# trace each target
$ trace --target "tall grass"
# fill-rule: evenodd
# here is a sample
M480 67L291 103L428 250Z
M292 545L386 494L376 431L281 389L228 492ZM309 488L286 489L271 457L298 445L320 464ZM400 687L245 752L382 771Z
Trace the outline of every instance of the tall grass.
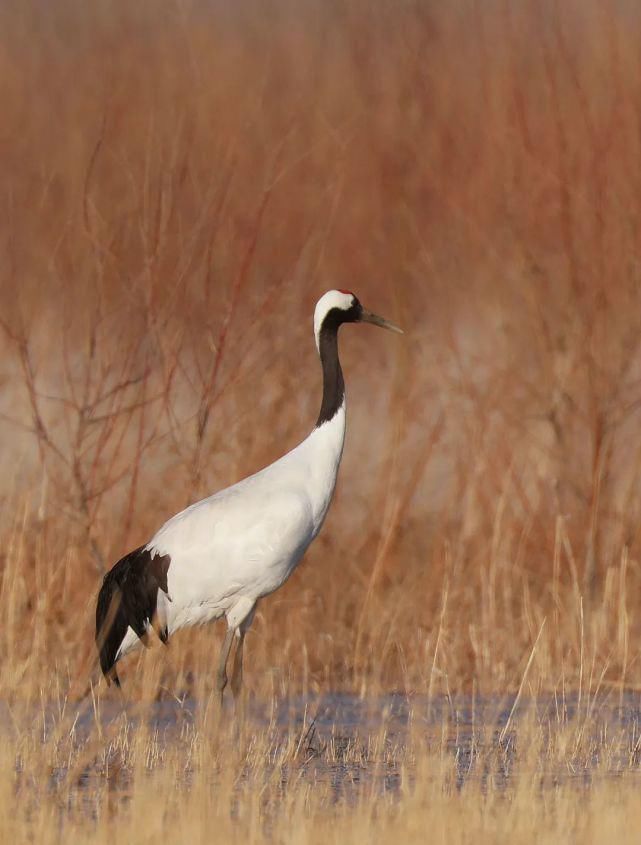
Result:
M337 495L323 532L286 587L261 604L247 644L247 685L259 699L345 688L366 695L393 689L436 697L460 692L531 695L571 690L588 701L639 687L640 516L641 140L639 121L641 13L634 3L463 1L451 3L274 2L40 2L0 7L0 176L3 216L0 232L0 508L0 694L11 703L75 697L95 671L91 629L93 603L102 572L181 507L276 458L308 433L320 399L320 377L310 326L314 300L328 287L352 288L367 306L405 326L404 340L349 326L340 337L350 406L348 435ZM167 651L153 649L129 660L122 673L131 698L210 693L218 632L182 632ZM518 831L523 786L516 787L506 814L474 793L441 798L440 774L404 797L422 820L440 830L453 811L483 813L486 841ZM584 818L566 793L553 813L540 804L540 839L556 837L554 824L598 827L633 805L617 807L606 784ZM344 806L319 821L326 797L301 791L288 811L311 843L325 836ZM399 811L363 802L349 816L353 836L392 835ZM172 767L137 781L131 805L148 816L159 777L168 789ZM199 805L213 826L223 812L196 789L179 813ZM229 826L227 837L255 837L253 809L245 826Z
M13 713L15 736L4 743L1 775L0 828L15 841L110 842L115 837L131 842L171 841L280 842L424 842L426 838L444 842L601 842L607 834L621 842L635 842L638 831L638 742L603 725L599 735L584 721L526 716L511 730L508 743L492 743L490 729L474 726L467 758L451 753L459 731L454 715L427 729L419 718L400 738L384 720L376 732L347 739L339 734L312 738L307 723L280 728L275 721L260 725L217 720L215 706L194 719L188 711L175 728L147 727L125 712L104 731L87 736L86 713L78 720L70 714L36 716L35 722Z

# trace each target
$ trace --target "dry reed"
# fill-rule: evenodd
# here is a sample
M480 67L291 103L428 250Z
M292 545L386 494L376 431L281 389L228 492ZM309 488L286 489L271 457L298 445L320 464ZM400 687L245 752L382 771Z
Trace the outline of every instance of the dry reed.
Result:
M73 699L94 670L90 615L101 572L185 504L252 471L294 445L312 425L321 386L309 325L313 302L328 286L351 287L368 306L405 326L403 344L361 329L345 330L341 341L349 395L349 429L339 488L324 531L286 587L261 605L248 641L246 681L257 700L348 689L366 697L393 689L426 696L575 694L587 708L641 686L638 655L641 525L639 409L641 154L639 119L641 13L635 4L608 2L331 2L110 2L41 4L33 1L0 8L0 168L4 215L0 235L0 426L3 478L0 488L0 696L13 708ZM240 756L223 775L214 799L206 777L170 800L177 772L201 746L170 747L150 778L142 774L147 737L130 762L125 840L146 841L135 820L144 815L175 842L194 815L226 841L272 839L291 842L399 838L419 841L427 824L441 841L527 841L534 824L538 841L597 841L611 823L632 841L625 822L637 812L634 791L607 780L586 804L569 788L539 796L534 774L518 780L508 795L448 790L442 759L420 751L422 776L388 802L366 798L351 807L307 786L287 790L281 814L265 814L277 802L274 781L236 797ZM47 793L45 770L61 754L24 728L2 751L2 829L53 842L68 810L69 842L113 838L109 777L97 784L92 814L76 819L68 777L63 798ZM210 695L217 634L210 629L177 635L168 653L153 650L131 659L122 674L131 700ZM25 813L11 813L17 757L33 770ZM165 813L154 813L158 791L169 800Z

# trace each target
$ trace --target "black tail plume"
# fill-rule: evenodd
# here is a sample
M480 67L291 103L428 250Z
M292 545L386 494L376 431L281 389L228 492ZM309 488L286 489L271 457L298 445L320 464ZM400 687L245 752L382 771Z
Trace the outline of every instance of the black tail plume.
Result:
M158 590L168 593L167 572L170 562L169 555L154 554L144 547L140 547L121 559L105 576L98 597L96 608L96 632L95 637L102 671L108 683L112 682L120 688L120 681L115 667L119 649L130 626L142 642L147 646L147 633L150 625L157 627L156 613ZM157 632L163 642L167 643L167 632L165 627Z

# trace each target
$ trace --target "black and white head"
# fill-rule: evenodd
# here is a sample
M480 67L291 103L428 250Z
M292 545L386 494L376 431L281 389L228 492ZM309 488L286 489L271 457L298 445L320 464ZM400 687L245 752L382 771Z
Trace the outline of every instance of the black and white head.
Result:
M388 321L366 310L351 291L341 290L330 290L320 298L315 308L314 321L314 331L323 371L323 399L317 423L319 427L332 420L344 404L344 382L338 354L337 333L342 323L351 323L368 322L402 334L402 330Z
M367 322L393 331L402 334L402 330L385 319L364 309L358 299L351 291L343 290L330 290L321 297L317 303L314 315L314 331L317 348L320 348L320 341L321 333L330 333L335 335L341 324L351 322Z

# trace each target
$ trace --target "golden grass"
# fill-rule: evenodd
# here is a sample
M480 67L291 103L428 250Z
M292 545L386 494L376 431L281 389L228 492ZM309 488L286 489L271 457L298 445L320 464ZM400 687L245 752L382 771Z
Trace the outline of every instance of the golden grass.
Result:
M365 304L406 327L403 340L352 326L340 338L349 400L348 436L337 496L323 532L288 585L261 605L247 644L247 688L261 702L345 689L367 697L397 689L437 702L441 696L576 694L591 719L601 702L640 688L641 525L639 407L641 156L639 121L641 15L633 3L465 1L451 3L319 2L166 3L63 0L58 4L5 3L0 10L0 165L3 217L0 233L0 550L0 696L14 711L75 698L93 672L92 611L101 572L181 507L274 459L306 434L318 408L320 381L310 327L314 299L330 286L353 288ZM45 841L112 838L118 824L131 842L153 838L136 820L142 816L176 842L187 825L198 840L214 827L222 840L420 840L426 827L441 841L568 841L599 841L607 828L625 837L637 811L632 764L617 780L597 778L588 795L567 785L540 791L537 764L531 759L507 789L451 788L451 759L410 738L412 776L388 802L364 791L355 803L337 801L303 777L281 795L265 761L293 750L260 737L246 776L248 744L226 745L206 728L181 744L169 744L147 771L153 740L134 730L123 790L97 765L90 786L68 774L52 788L48 766L78 766L72 739L40 741L38 727L19 720L3 746L1 828ZM151 702L158 694L209 700L219 631L192 631L128 661L121 672L130 700ZM116 739L94 733L90 747L96 761ZM194 754L202 755L188 788L180 773ZM209 761L217 761L216 790L211 789Z
M142 713L117 716L109 726L92 734L84 712L79 723L73 713L59 716L14 717L15 738L3 744L1 829L16 841L111 842L115 836L130 842L183 841L268 842L424 842L427 838L439 842L601 842L606 834L631 843L638 834L638 747L625 732L593 734L582 717L572 721L526 714L503 745L492 742L490 729L471 725L470 760L458 758L452 745L464 746L453 713L429 728L419 718L400 736L385 723L369 736L311 738L307 723L280 728L274 723L221 721L211 701L195 718L176 707L177 721L167 732L132 721Z

